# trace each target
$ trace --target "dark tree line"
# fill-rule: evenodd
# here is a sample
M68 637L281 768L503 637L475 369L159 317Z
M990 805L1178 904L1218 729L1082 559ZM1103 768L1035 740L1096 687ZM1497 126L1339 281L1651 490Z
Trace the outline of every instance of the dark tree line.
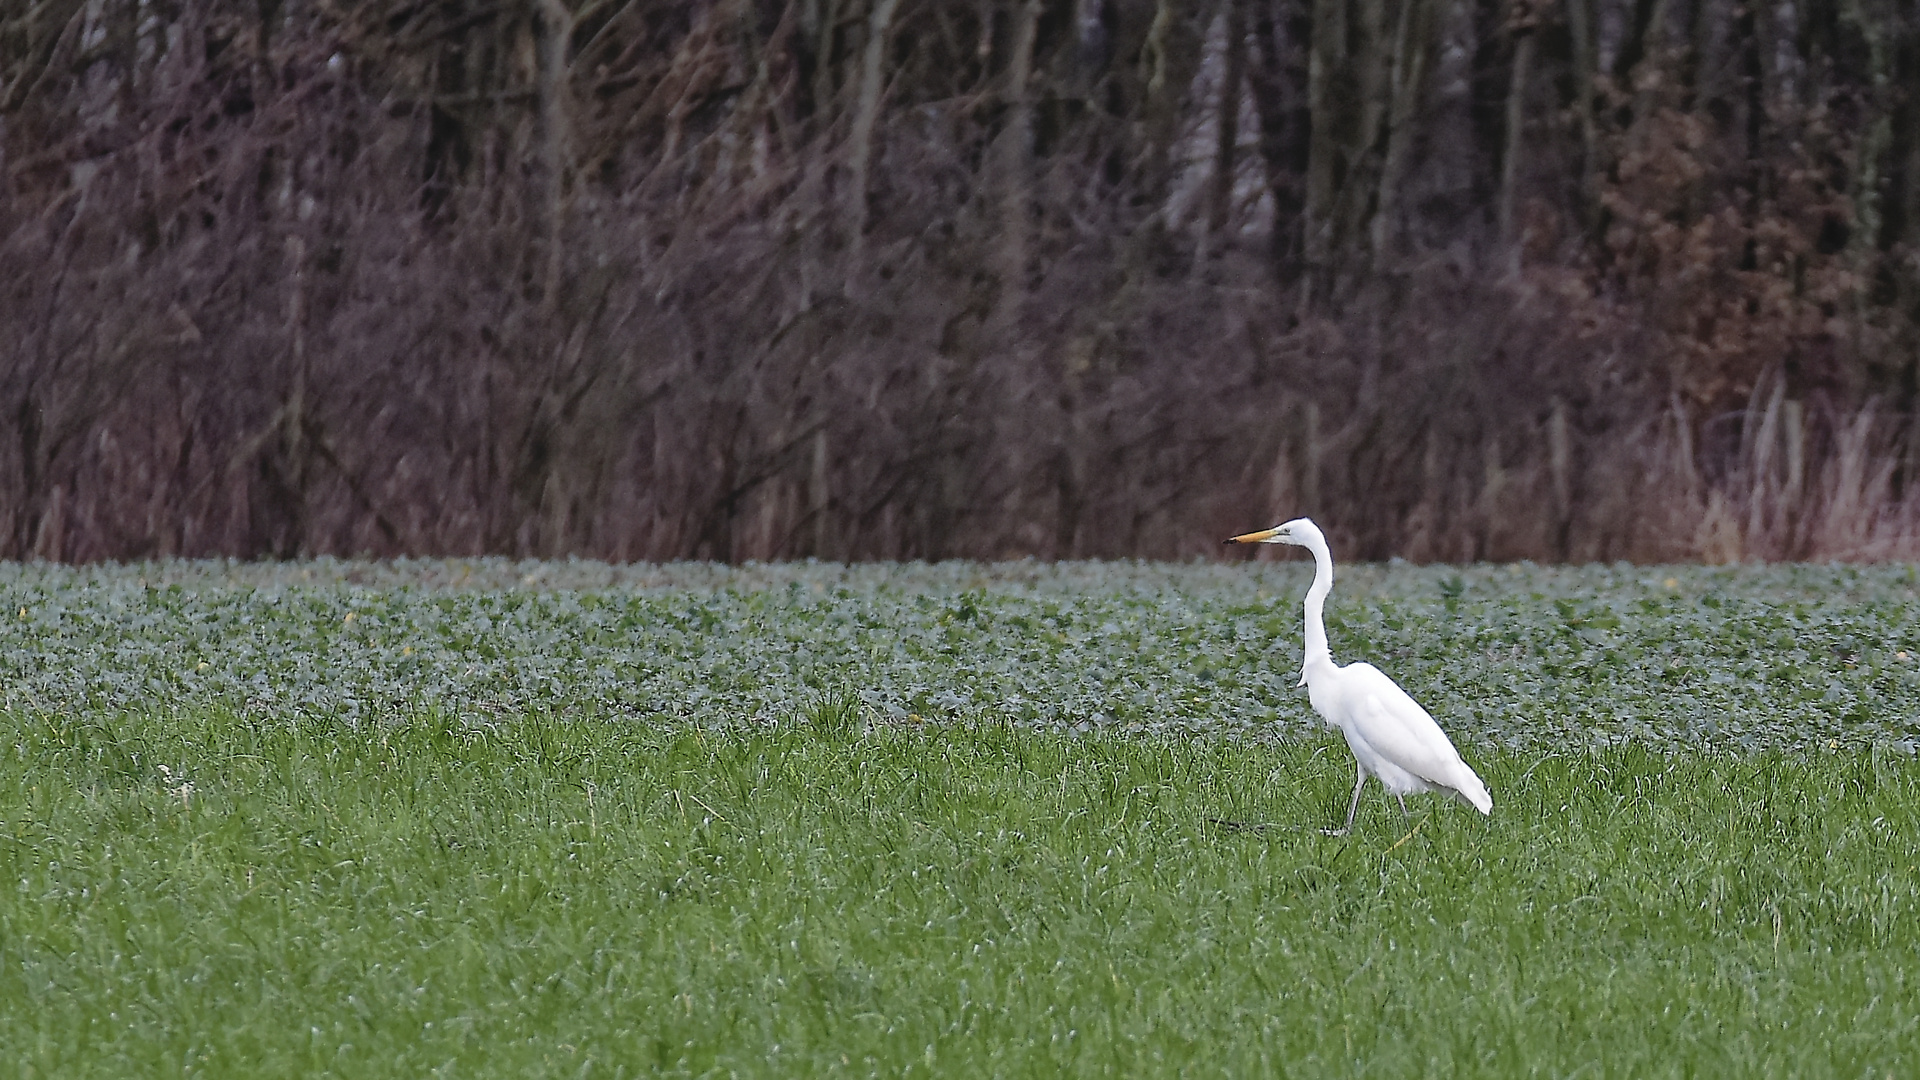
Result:
M864 0L15 0L0 13L0 556L86 559L189 555L572 553L613 559L1186 556L1278 516L1314 513L1347 555L1451 559L1875 557L1920 555L1920 334L1920 14L1913 0Z

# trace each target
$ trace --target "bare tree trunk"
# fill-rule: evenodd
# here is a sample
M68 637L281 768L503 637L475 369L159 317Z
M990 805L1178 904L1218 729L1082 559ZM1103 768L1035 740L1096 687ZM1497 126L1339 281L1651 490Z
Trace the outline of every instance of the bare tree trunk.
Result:
M1882 164L1893 140L1891 101L1886 100L1892 92L1891 65L1886 33L1865 11L1861 0L1844 0L1840 9L1844 19L1853 24L1868 50L1868 78L1874 107L1866 131L1861 139L1852 178L1854 220L1850 240L1857 266L1865 275L1872 272L1864 263L1875 256L1881 232L1884 170Z
M833 59L839 15L839 0L806 0L801 19L803 32L811 37L814 65L800 188L793 201L801 220L798 224L804 250L800 262L799 311L813 308L817 291L827 284L827 255L836 223L830 189L836 97Z
M1000 208L997 260L1002 287L998 304L1005 319L1016 321L1024 302L1028 264L1028 229L1033 117L1031 90L1034 52L1043 5L1041 0L1026 0L1016 17L1012 54L1007 71L1004 95L1008 113L1007 124L998 137Z
M1178 134L1184 97L1200 64L1205 36L1197 29L1191 12L1178 0L1157 0L1153 19L1141 52L1148 69L1144 90L1145 100L1141 103L1143 179L1149 191L1166 182L1168 156Z
M541 150L542 204L545 248L542 281L543 308L549 313L554 312L562 288L564 263L565 191L569 152L568 53L574 23L572 15L560 0L540 0L539 12L541 25L539 86L542 137Z
M1274 202L1275 220L1272 241L1273 262L1281 281L1291 285L1299 276L1304 255L1305 183L1308 162L1305 154L1312 115L1308 105L1311 0L1279 0L1275 4L1256 6L1254 23L1260 51L1249 81L1261 125L1261 153L1266 165L1267 187Z
M1766 116L1764 87L1766 83L1761 52L1762 40L1753 4L1743 4L1738 7L1734 23L1734 33L1738 41L1741 81L1744 85L1745 122L1744 155L1747 165L1745 178L1749 192L1757 189L1761 170Z
M1659 48L1666 26L1666 14L1667 0L1634 0L1629 7L1630 23L1615 61L1614 74L1622 90L1629 91L1633 89L1632 76L1635 68Z
M312 456L308 397L310 369L306 345L307 246L304 237L296 233L286 238L288 281L287 322L288 338L289 388L281 419L281 462L288 499L285 546L275 554L286 556L305 551ZM291 169L288 187L293 187Z
M1345 3L1341 0L1313 0L1312 34L1309 57L1308 106L1310 114L1309 160L1302 218L1304 258L1307 274L1301 301L1303 309L1311 306L1317 294L1327 290L1333 247L1333 204L1340 171L1338 131L1343 125L1337 109L1336 80L1347 64Z
M1552 399L1548 428L1548 449L1549 467L1554 504L1556 557L1564 559L1569 556L1570 538L1572 519L1572 453L1568 409L1564 399L1556 394Z
M1305 405L1303 469L1301 488L1304 512L1325 514L1326 510L1321 500L1321 480L1323 452L1322 437L1321 410L1317 402L1310 401Z
M829 466L829 444L827 431L823 427L814 434L811 452L811 467L808 487L811 534L811 554L818 559L830 559L835 556L831 549L830 516L833 505Z
M1306 205L1303 211L1308 282L1300 297L1303 306L1330 299L1335 282L1350 256L1365 255L1348 250L1352 239L1366 236L1367 217L1378 193L1378 162L1373 158L1390 112L1390 67L1382 40L1385 22L1382 0L1361 0L1351 5L1340 0L1315 0L1309 91L1312 124Z
M1497 215L1499 231L1509 273L1518 274L1523 256L1521 238L1515 212L1518 185L1521 179L1522 154L1525 143L1525 96L1533 59L1536 38L1532 14L1525 0L1518 0L1510 18L1509 26L1515 38L1505 120L1505 141Z
M1213 167L1213 188L1208 228L1211 233L1220 233L1227 228L1231 215L1236 177L1236 154L1239 135L1238 120L1242 101L1245 27L1242 12L1244 0L1221 0L1225 37L1221 88L1216 110L1216 137Z
M850 153L852 175L847 194L848 207L846 215L850 252L847 270L850 283L863 272L865 238L868 211L867 202L874 130L879 116L884 84L886 47L890 39L892 21L900 0L875 0L870 12L861 67L861 80L852 133Z
M1064 429L1059 442L1056 484L1056 513L1053 558L1070 559L1080 556L1079 544L1087 490L1086 461L1086 425L1082 402L1085 381L1076 364L1070 360L1061 396Z
M66 546L65 526L66 522L65 488L55 483L46 502L45 508L39 517L38 525L31 550L31 558L38 561L58 561L64 558Z
M1593 0L1564 0L1570 40L1575 123L1578 131L1579 147L1576 216L1585 231L1591 233L1598 221L1598 183L1599 161L1594 110L1594 76L1599 71L1592 6Z
M1385 154L1371 236L1372 255L1378 266L1389 260L1400 227L1398 198L1406 156L1416 132L1414 121L1419 100L1422 93L1430 47L1432 0L1402 0L1394 37L1390 83L1391 102Z
M1377 206L1388 124L1392 112L1394 88L1392 78L1397 58L1393 53L1394 44L1387 34L1386 0L1360 0L1356 9L1360 18L1348 43L1348 66L1358 82L1355 92L1359 103L1358 126L1350 133L1344 151L1347 181L1342 186L1337 200L1341 208L1337 234L1351 251L1347 260L1356 271L1370 264L1374 253L1368 249L1370 212Z
M1636 24L1633 37L1624 51L1620 77L1622 90L1632 92L1632 121L1638 131L1647 131L1646 123L1654 114L1659 95L1665 91L1664 80L1656 78L1640 79L1640 65L1645 64L1657 72L1667 59L1666 50L1668 34L1668 0L1643 0L1636 9L1640 18Z

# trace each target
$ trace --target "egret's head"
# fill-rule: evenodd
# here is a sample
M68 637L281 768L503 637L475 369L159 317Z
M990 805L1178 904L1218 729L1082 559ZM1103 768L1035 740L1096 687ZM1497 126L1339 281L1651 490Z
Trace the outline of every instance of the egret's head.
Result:
M1308 518L1298 518L1268 529L1232 537L1226 543L1249 543L1286 544L1298 546L1312 546L1316 540L1324 545L1324 537L1319 528Z

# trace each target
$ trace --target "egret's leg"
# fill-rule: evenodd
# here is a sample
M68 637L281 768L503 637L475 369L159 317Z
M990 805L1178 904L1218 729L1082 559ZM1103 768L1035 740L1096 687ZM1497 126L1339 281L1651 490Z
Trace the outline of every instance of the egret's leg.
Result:
M1357 778L1345 824L1337 829L1322 830L1327 836L1343 836L1349 833L1354 822L1365 781L1367 777L1363 767L1356 764Z
M1403 813L1403 818L1410 821L1410 814L1404 800L1404 795L1395 794Z
M1341 830L1343 834L1350 830L1356 818L1358 805L1362 795L1367 776L1363 767L1356 765L1357 776L1356 783L1350 802L1349 810L1345 824Z

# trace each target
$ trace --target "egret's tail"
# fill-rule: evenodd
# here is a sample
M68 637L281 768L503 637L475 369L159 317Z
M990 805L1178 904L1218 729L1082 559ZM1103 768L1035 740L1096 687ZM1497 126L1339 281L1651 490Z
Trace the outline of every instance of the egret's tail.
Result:
M1461 762L1452 784L1454 794L1463 801L1485 815L1490 815L1492 804L1491 796L1483 782L1468 766Z

